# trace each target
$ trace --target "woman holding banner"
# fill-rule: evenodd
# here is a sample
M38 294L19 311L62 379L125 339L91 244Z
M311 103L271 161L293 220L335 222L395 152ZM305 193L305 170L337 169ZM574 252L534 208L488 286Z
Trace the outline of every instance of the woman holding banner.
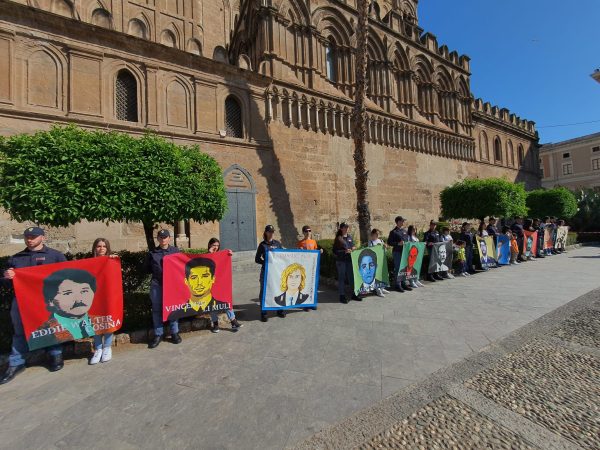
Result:
M107 333L93 336L94 348L94 353L89 362L90 365L107 362L112 359L112 351L113 333ZM92 257L96 257L107 256L111 258L118 258L118 256L111 253L111 249L109 241L104 238L98 238L93 242L92 249Z
M263 234L263 241L258 245L255 257L255 262L261 265L260 280L259 306L261 309L261 322L267 322L268 320L267 312L262 310L262 300L264 292L264 274L267 255L267 252L276 249L281 249L283 248L281 243L273 238L275 230L272 225L267 225ZM278 310L277 315L282 318L286 318L286 314L285 310Z
M347 281L349 283L352 291L353 270L351 256L351 252L356 249L352 236L349 233L349 225L345 223L341 223L336 234L333 246L333 252L335 257L338 280L338 289L339 299L341 303L348 303L345 293L345 287ZM360 301L363 300L352 293L352 299Z
M243 325L238 322L235 316L233 309L226 309L226 315L230 321L233 332L237 332ZM217 253L220 249L220 240L216 238L211 238L208 243L208 253ZM212 310L210 314L211 318L212 325L211 332L215 333L219 333L218 315L217 311ZM231 250L228 250L229 256L233 254Z

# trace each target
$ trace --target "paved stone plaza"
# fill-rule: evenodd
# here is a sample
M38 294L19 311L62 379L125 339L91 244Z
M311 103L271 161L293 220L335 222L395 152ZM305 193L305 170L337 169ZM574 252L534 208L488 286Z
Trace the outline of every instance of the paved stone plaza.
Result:
M285 320L273 316L266 325L257 320L257 273L234 274L238 316L246 325L237 335L224 329L217 336L206 331L183 335L184 343L178 346L165 342L153 351L140 344L117 349L112 362L91 368L85 360L68 360L63 371L53 374L41 367L31 368L0 390L0 447L13 449L56 448L203 448L340 448L359 446L367 448L443 448L451 442L478 448L578 448L598 448L600 389L599 337L600 305L598 291L571 302L599 286L600 249L589 247L514 267L506 267L468 278L438 282L416 291L341 305L333 289L324 289L318 312L293 312ZM534 324L514 332L538 318Z

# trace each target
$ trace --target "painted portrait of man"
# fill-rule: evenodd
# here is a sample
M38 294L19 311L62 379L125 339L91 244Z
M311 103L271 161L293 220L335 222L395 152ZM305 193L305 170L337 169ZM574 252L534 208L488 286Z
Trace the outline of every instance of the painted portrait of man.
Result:
M359 292L365 294L374 291L378 288L385 286L386 284L376 278L378 265L376 252L371 249L367 248L360 251L358 258L358 272L362 281Z
M184 282L189 291L189 297L185 305L169 314L168 320L176 320L196 313L200 314L212 312L223 311L229 309L229 303L214 298L212 294L212 288L215 283L216 263L211 259L200 257L189 260L185 265L185 278Z
M419 249L415 246L410 248L407 259L407 265L405 271L407 280L414 279L418 277L418 272L415 267L419 254Z
M308 301L309 295L302 292L305 287L306 281L306 270L301 264L295 263L286 267L281 274L281 283L280 285L282 293L274 298L276 304L283 307L288 306L300 305Z
M448 243L442 243L431 247L432 255L432 263L431 267L430 272L441 272L450 270L448 264L451 263L451 259L452 255L448 250ZM448 258L450 255L450 259Z
M43 295L46 307L50 314L50 318L36 330L31 333L30 341L35 341L35 346L39 348L54 345L66 341L94 336L94 330L88 313L93 303L97 285L96 278L87 270L67 268L53 272L43 280Z

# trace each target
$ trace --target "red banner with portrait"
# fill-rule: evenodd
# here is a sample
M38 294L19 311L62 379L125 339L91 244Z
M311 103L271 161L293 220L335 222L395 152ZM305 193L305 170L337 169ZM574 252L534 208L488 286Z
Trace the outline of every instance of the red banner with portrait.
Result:
M119 258L97 257L87 259L16 269L13 284L26 339L30 350L56 345L61 343L113 332L121 328L123 320L123 297L121 264Z
M186 317L213 312L224 312L232 307L232 266L230 252L226 250L214 253L194 254L178 253L166 256L163 260L163 320L177 320Z

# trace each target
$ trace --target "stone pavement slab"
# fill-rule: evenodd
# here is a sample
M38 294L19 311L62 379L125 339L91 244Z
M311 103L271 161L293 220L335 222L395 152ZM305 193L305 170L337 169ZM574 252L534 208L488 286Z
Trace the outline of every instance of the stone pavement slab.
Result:
M478 351L538 318L599 286L600 248L588 247L514 267L505 267L471 277L433 283L407 294L392 293L383 299L372 297L345 305L338 303L334 290L322 289L318 311L292 312L284 320L273 316L265 325L258 320L258 271L237 272L233 275L236 313L245 326L236 334L224 328L219 335L204 331L183 335L183 343L177 346L165 342L152 351L142 344L116 348L112 362L92 367L83 360L69 360L62 371L52 374L42 367L33 367L0 389L0 448L20 449L49 448L200 448L204 449L293 447L307 437L414 384L452 363L476 357ZM589 332L579 337L566 325L563 338L573 336L573 345L589 344ZM459 406L460 414L470 414L468 407ZM491 433L505 438L504 428Z

